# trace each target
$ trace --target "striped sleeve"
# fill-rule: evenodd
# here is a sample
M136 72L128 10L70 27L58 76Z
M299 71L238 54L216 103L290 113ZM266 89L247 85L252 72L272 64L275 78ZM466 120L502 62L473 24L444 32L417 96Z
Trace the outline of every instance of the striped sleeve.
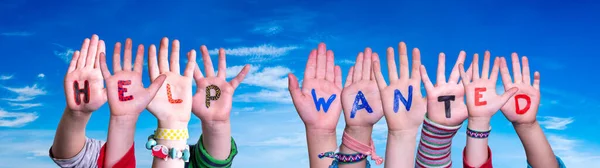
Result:
M442 167L444 168L451 167L452 163L451 158L451 147L452 139L458 130L462 125L454 126L444 126L440 124L435 123L426 117L425 118L421 134L421 137L417 153L417 157L415 166L421 168L421 167L425 168Z

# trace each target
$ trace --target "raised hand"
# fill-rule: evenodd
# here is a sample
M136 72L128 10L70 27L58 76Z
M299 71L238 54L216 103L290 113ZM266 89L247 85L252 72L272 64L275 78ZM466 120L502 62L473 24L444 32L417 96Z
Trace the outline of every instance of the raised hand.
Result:
M428 76L425 66L421 65L420 73L427 93L427 117L434 122L447 126L453 126L460 125L468 116L466 105L464 103L464 86L458 83L459 79L458 65L464 63L466 55L465 51L461 51L453 68L448 81L446 83L445 70L445 53L439 53L436 85L434 86ZM469 69L468 72L472 72Z
M101 53L100 58L102 74L107 85L107 90L111 116L119 117L120 116L133 116L136 118L143 111L153 98L164 81L166 77L164 76L157 77L147 89L144 86L141 80L144 49L143 45L139 45L137 50L135 64L132 71L131 61L132 59L132 43L131 39L126 39L124 56L122 68L120 59L121 43L116 42L113 57L113 68L114 74L111 76L106 63L106 57L104 53Z
M379 62L379 58L377 54L372 52L370 48L366 48L364 52L359 53L356 60L355 66L351 68L347 78L345 86L342 92L342 104L344 111L345 121L347 126L352 127L356 126L361 127L371 127L383 117L383 112L380 94L371 66L372 62Z
M533 86L531 80L528 58L524 56L522 58L522 72L517 53L513 53L511 56L512 61L514 82L512 81L505 58L502 57L500 72L505 90L515 87L518 88L518 92L514 96L510 98L504 106L502 106L501 110L507 119L512 122L518 124L530 124L536 122L536 117L540 102L540 73L536 71L534 74Z
M150 103L147 108L159 121L159 128L181 129L186 128L191 116L192 100L192 83L193 73L196 66L195 55L188 52L187 56L188 60L183 76L181 75L179 62L180 48L180 44L178 40L174 40L171 47L170 58L170 64L168 59L169 55L169 40L165 36L161 41L157 59L157 53L155 45L151 45L149 49L149 59L148 68L151 81L155 81L160 75L166 76L165 84L162 85L154 98Z
M412 131L416 134L420 125L423 121L427 105L426 99L422 97L420 86L421 84L421 77L419 73L419 68L421 64L420 53L417 48L413 49L412 54L412 72L409 72L409 65L406 44L402 41L399 45L400 63L400 77L398 77L398 70L396 67L394 56L394 50L391 46L387 50L388 76L389 74L390 83L388 87L381 71L381 67L379 62L374 62L373 70L375 74L383 105L383 109L386 119L389 131Z
M106 91L104 88L104 82L98 61L100 53L105 52L105 43L96 35L92 35L91 40L87 38L84 40L80 51L75 51L74 53L64 80L64 85L68 108L72 111L77 111L89 113L94 111L101 107L107 100Z
M340 67L334 65L334 55L332 51L326 49L325 43L320 43L317 50L312 50L309 55L305 70L302 88L299 87L297 78L292 73L288 74L289 84L289 90L293 100L296 109L300 117L303 121L307 129L321 130L331 132L335 132L336 127L342 110L340 94L342 90L341 71Z

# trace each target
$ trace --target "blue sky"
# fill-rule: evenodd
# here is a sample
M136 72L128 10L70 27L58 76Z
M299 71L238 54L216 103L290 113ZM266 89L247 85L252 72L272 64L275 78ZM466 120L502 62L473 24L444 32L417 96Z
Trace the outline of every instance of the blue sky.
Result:
M2 52L0 66L0 146L0 167L54 167L47 154L65 105L62 81L72 52L79 49L83 39L95 33L107 42L107 51L112 51L114 43L130 36L135 44L158 44L161 37L180 40L183 52L206 44L209 49L226 48L228 55L228 75L235 75L245 63L253 64L252 70L235 93L232 114L232 133L238 144L240 152L234 163L234 167L308 167L303 124L295 111L287 89L287 73L292 72L301 78L309 50L323 40L333 51L345 77L358 52L369 46L382 55L388 46L396 47L399 41L406 41L409 48L420 47L423 62L433 75L439 51L447 54L447 67L452 66L459 50L464 50L470 55L490 50L493 56L509 56L512 51L530 57L531 68L541 72L542 105L537 116L557 155L561 156L569 167L583 167L600 164L600 145L595 127L600 125L600 101L596 97L600 92L593 89L594 75L598 53L595 49L600 43L600 21L598 23L600 3L592 1L484 1L480 2L454 1L385 2L333 1L277 1L273 0L235 1L224 0L195 2L189 1L106 1L96 0L59 2L22 0L0 0L0 48ZM492 120L493 132L490 139L495 167L525 167L525 157L520 141L509 122L498 112ZM136 153L139 167L149 167L152 158L142 145L146 137L156 126L156 120L150 113L144 112L138 122L136 134ZM88 137L105 140L109 116L108 105L94 113L87 127ZM384 155L387 130L384 119L375 125L373 137L380 155ZM462 150L466 140L462 129L454 139L453 150L454 167L460 167ZM195 143L201 132L199 120L193 117L190 123L191 143ZM342 119L337 127L340 139L344 124ZM148 74L145 70L143 79L147 82Z

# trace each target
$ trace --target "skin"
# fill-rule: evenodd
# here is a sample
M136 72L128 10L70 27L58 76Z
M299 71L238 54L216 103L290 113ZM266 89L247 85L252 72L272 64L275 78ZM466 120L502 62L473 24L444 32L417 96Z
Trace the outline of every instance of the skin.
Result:
M407 49L405 42L400 42L398 46L399 50L400 69L400 77L398 77L398 70L394 59L394 50L391 46L387 50L387 55L388 73L390 81L388 86L381 72L381 67L379 61L373 61L373 69L382 99L384 115L385 115L388 127L388 135L386 151L385 167L414 167L414 159L415 155L414 151L416 144L416 136L423 121L426 110L427 103L420 90L421 78L419 68L421 64L420 53L417 48L413 49L412 54L412 72L409 72ZM394 92L397 88L407 100L409 84L413 87L413 95L410 111L407 111L404 105L400 101L398 111L394 113Z
M105 81L107 85L107 93L110 110L110 118L107 142L106 145L106 157L104 163L105 167L113 167L133 145L133 141L135 129L135 125L140 114L146 107L154 97L165 80L167 76L160 76L156 78L148 88L144 88L142 81L142 69L144 49L143 45L139 45L133 70L131 65L132 55L132 43L131 39L126 39L123 63L123 67L121 66L120 59L121 44L118 42L116 43L113 57L113 68L114 74L111 75L106 63L106 57L104 53L100 53L100 67ZM127 101L119 101L118 80L130 80L131 84L122 87L127 88L126 96L132 95L134 99Z
M224 160L230 155L231 149L231 132L230 115L232 107L232 98L235 90L243 80L250 69L250 65L245 65L243 69L239 72L237 76L228 82L226 80L226 59L225 50L221 48L219 51L218 74L215 75L213 65L207 47L203 45L200 50L201 50L205 71L205 77L202 73L199 68L195 68L193 76L197 86L197 92L193 97L192 112L201 119L202 124L203 144L209 154L215 159ZM206 87L210 85L215 85L220 88L221 92L220 99L211 101L210 108L206 108ZM193 49L189 54L195 58L196 53ZM195 66L198 67L197 63Z
M148 69L150 74L150 81L156 81L160 75L166 77L165 83L160 88L158 92L147 107L148 111L154 115L158 121L158 128L169 129L187 129L191 115L192 101L192 85L193 73L196 66L195 55L187 54L188 61L183 76L180 73L179 60L180 44L178 40L174 40L171 47L170 60L169 64L169 53L168 49L169 41L165 36L161 41L157 61L156 47L153 45L150 46L148 55L149 59ZM183 167L185 163L180 159L171 159L165 160L154 157L153 162L153 167ZM157 143L179 150L183 150L187 145L185 140L170 140L156 139ZM170 90L172 95L172 99L182 99L181 103L170 103L167 92L167 84L170 84Z
M67 104L62 117L58 125L51 151L54 157L60 159L64 159L71 158L78 154L83 148L85 144L85 129L93 111L95 111L103 105L107 101L103 78L99 66L99 54L106 51L104 43L97 35L93 35L90 39L86 38L83 42L81 50L75 51L64 79L65 96ZM83 94L80 95L82 102L77 106L74 95L73 82L78 80L81 90L86 80L89 82L90 99L89 103L83 103Z
M337 147L336 136L336 128L342 109L341 101L339 97L342 91L341 70L339 66L334 65L334 55L332 51L326 49L325 43L319 43L317 50L313 49L309 55L305 70L302 88L299 87L298 80L292 73L288 74L289 84L289 90L293 100L294 105L305 126L307 137L308 150L310 167L328 167L334 159L328 158L319 159L317 154L328 151L335 151ZM326 114L323 108L318 112L311 93L314 88L318 99L321 97L328 99L331 95L336 94L336 98L330 105Z
M516 113L516 106L514 98L513 96L501 109L502 112L507 119L512 122L515 129L524 147L529 164L533 167L558 167L558 163L555 157L551 147L546 138L539 124L536 119L536 117L540 103L540 73L536 71L534 75L533 85L531 79L528 58L524 56L522 58L522 70L517 53L513 53L511 56L514 82L511 78L506 60L505 58L501 58L500 71L504 88L511 88L515 87L519 89L516 95L525 94L529 96L531 100L531 104L529 109L526 113L521 115ZM525 106L526 102L523 100L519 101L520 106Z
M346 122L345 133L361 143L366 145L370 145L373 125L383 117L382 103L380 93L371 66L373 62L379 62L379 58L376 52L374 54L370 48L366 48L365 51L358 54L354 68L351 68L346 81L346 85L342 91L342 105ZM366 99L373 111L373 113L368 113L365 109L357 110L354 118L350 118L351 113L356 96L358 91L362 91ZM366 164L366 160L352 164L340 164L339 167L344 168L364 167ZM358 152L351 149L342 144L340 147L340 153L350 154Z
M465 89L467 101L466 101L469 115L468 120L468 128L473 130L482 131L486 131L491 129L490 124L491 117L519 90L516 88L509 89L501 95L496 94L496 86L499 68L500 59L496 57L493 64L491 75L489 72L490 52L486 50L484 57L483 65L481 74L480 76L479 69L478 54L475 54L473 60L473 64L472 78L467 77L462 64L459 65L461 78L463 78L463 84ZM488 160L488 138L474 138L467 136L466 151L466 158L467 164L478 168ZM481 102L486 101L485 105L476 105L476 96L481 96L478 101ZM486 91L479 92L475 92L475 88L486 88Z

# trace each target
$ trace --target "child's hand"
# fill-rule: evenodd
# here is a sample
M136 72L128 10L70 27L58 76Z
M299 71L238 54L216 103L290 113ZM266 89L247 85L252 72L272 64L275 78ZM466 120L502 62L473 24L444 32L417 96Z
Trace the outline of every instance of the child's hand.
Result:
M341 83L341 71L340 67L334 65L334 55L331 50L327 51L325 43L320 43L317 50L313 49L309 55L305 70L302 88L299 88L298 80L292 73L288 74L289 84L289 90L293 100L296 109L299 115L308 129L331 131L335 131L342 109L341 106L340 96L342 88Z
M144 49L143 45L139 45L134 66L132 71L131 63L132 57L132 43L131 39L127 39L125 49L123 63L123 67L121 67L120 55L121 45L118 41L115 45L113 60L113 67L114 75L111 76L106 63L106 57L104 53L100 53L100 58L102 74L106 82L107 86L108 99L110 108L111 116L119 117L122 116L130 116L137 117L150 102L154 97L165 80L165 76L158 76L146 90L141 80Z
M501 110L507 119L512 122L518 124L530 124L535 122L540 102L540 73L536 71L534 75L533 87L531 83L530 71L527 57L522 57L523 68L521 73L521 68L517 54L513 53L511 56L513 66L514 82L511 79L505 57L502 61L500 70L503 84L505 89L516 87L519 91L514 96L510 98L504 106L502 106Z
M420 125L423 122L426 111L427 104L426 99L422 97L420 86L421 84L421 78L419 68L421 64L420 53L416 47L413 51L412 72L409 72L407 50L405 42L401 42L399 45L400 63L400 77L398 77L398 70L396 67L394 56L394 50L391 46L387 49L388 71L390 81L390 85L386 86L385 80L381 72L381 67L379 61L374 61L373 70L376 76L376 79L383 102L383 107L389 131L412 131L416 134Z
M83 43L80 51L75 51L74 53L64 80L64 86L68 108L72 111L79 111L89 113L94 111L101 107L107 100L106 91L104 88L104 82L99 65L99 54L105 52L105 46L104 41L100 40L97 35L93 35L91 40L86 38Z
M194 70L196 66L195 58L195 54L192 55L188 53L187 57L188 62L183 77L180 73L179 59L180 51L180 45L178 40L173 41L170 54L170 64L169 61L168 40L166 37L161 40L157 61L156 47L152 44L149 49L149 59L148 68L150 76L150 80L153 81L160 75L166 76L165 84L161 86L158 92L147 108L159 121L159 128L186 128L191 116L192 100L192 78Z

